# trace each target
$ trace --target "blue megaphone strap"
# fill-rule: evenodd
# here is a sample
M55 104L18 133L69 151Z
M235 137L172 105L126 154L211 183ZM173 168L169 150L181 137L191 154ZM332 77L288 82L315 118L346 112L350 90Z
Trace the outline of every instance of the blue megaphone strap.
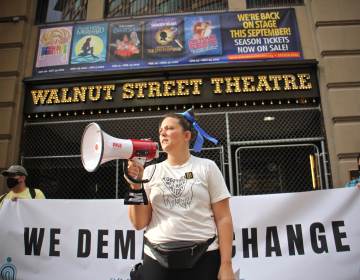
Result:
M194 151L198 153L199 152L203 149L202 148L204 142L204 138L208 140L216 145L218 142L218 140L205 132L196 121L193 116L188 112L190 111L186 111L182 113L181 113L185 118L185 119L189 121L197 132L197 136L193 147Z

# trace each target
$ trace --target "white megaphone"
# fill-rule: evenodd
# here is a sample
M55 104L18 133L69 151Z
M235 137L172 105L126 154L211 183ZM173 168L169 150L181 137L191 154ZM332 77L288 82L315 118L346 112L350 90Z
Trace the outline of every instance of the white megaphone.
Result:
M89 172L94 172L102 164L109 161L117 159L133 159L144 165L147 162L159 157L159 150L158 143L149 140L127 139L121 139L113 137L104 132L97 123L89 123L86 127L83 133L81 144L81 158L84 168Z

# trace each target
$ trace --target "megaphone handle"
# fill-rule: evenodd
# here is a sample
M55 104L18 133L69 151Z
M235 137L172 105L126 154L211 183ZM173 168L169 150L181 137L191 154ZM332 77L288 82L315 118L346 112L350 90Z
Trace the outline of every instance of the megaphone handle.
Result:
M141 184L149 182L149 179L144 180L140 179L136 179L132 177L128 174L127 166L125 164L125 159L123 162L123 169L124 175L126 178L127 179L131 182L135 184ZM133 158L133 160L138 161L136 160L140 158ZM144 165L146 160L146 159L142 158L143 159L144 159Z
M146 162L146 158L144 157L134 157L131 159L139 164L142 164L140 165L144 166Z

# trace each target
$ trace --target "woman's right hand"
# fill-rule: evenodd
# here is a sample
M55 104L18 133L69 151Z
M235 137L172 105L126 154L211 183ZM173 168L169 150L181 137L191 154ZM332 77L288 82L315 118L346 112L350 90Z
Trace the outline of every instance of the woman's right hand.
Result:
M133 160L128 160L128 167L127 165L128 176L138 180L141 180L143 176L144 169L143 165ZM141 187L141 185L139 184L135 184L129 180L125 177L126 181L130 184L131 188L136 189L140 189Z

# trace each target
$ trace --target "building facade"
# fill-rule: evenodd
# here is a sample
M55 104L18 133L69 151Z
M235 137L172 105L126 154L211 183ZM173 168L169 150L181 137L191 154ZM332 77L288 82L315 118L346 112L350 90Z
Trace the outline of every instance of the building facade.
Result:
M0 114L2 121L0 125L0 169L21 161L32 174L28 179L32 185L41 187L50 198L117 198L122 196L124 187L120 161L105 163L97 172L88 174L83 170L79 154L82 131L89 122L98 122L107 133L120 138L156 138L157 122L163 113L188 109L193 106L199 114L199 120L210 133L218 137L221 144L215 147L208 145L201 155L215 160L223 172L232 193L238 195L313 190L341 186L350 179L350 171L357 170L360 151L360 38L359 2L354 0L256 1L179 1L147 1L135 1L132 5L121 3L127 1L14 1L0 2L0 26L3 35L0 41L0 56L2 63L0 67ZM60 75L34 75L34 69L37 57L40 29L82 23L112 23L119 20L136 21L145 18L160 18L168 15L251 14L283 11L285 8L295 12L302 54L301 59L280 59L247 61L164 68L155 66L146 69L122 71L91 71ZM45 98L43 107L38 104L45 91L51 98ZM58 15L47 13L51 4ZM122 95L122 101L115 101L112 97ZM5 192L6 188L2 180L0 191ZM85 94L91 100L81 101Z

